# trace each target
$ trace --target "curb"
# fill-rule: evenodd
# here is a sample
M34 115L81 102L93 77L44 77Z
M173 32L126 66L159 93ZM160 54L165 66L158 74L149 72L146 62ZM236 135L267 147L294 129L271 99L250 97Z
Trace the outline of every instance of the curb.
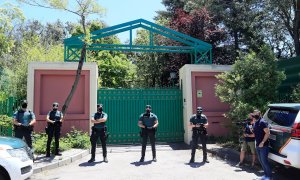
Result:
M59 167L67 165L89 154L89 150L83 150L83 151L74 155L69 156L64 158L65 159L60 159L54 162L52 162L48 164L38 167L33 167L33 173L39 173L43 171L54 169Z

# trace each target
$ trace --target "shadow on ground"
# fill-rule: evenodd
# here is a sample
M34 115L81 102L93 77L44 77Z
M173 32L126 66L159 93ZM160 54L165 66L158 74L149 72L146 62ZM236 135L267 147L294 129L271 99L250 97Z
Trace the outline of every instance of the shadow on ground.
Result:
M80 167L84 167L95 166L95 165L103 163L103 161L97 161L93 162L90 162L92 163L86 162L79 164Z
M132 165L139 166L152 164L153 161L151 160L147 161L141 162L138 161L130 163Z

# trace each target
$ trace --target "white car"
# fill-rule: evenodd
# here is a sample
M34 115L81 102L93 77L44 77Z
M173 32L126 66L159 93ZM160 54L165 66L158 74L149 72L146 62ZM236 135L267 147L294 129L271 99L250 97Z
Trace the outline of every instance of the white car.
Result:
M0 136L0 180L23 180L28 178L32 175L33 171L33 163L32 154L30 149L25 142L20 139L11 137Z
M270 133L269 142L270 140L269 149L269 159L270 159L286 166L294 167L300 169L300 112L299 114L300 107L300 103L283 103L279 104L270 104L268 109L264 115L264 119L268 121L270 128Z

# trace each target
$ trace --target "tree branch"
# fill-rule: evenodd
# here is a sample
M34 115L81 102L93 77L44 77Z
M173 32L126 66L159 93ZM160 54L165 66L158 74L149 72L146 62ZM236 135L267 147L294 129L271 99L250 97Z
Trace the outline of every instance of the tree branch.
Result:
M79 16L80 16L80 14L74 11L64 8L63 9L57 8L51 6L47 6L39 3L35 1L32 1L35 3L32 3L28 1L21 1L22 3L33 6L37 7L41 7L49 9L60 10L64 10L70 12Z

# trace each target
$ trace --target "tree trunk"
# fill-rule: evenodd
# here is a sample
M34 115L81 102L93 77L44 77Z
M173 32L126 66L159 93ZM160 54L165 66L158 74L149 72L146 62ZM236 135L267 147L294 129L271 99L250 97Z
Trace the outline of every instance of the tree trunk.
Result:
M80 78L83 65L86 54L86 49L87 45L85 41L84 42L83 47L82 47L80 59L79 61L77 70L75 80L72 86L72 88L67 98L64 103L63 107L62 108L62 112L64 115L64 120L66 117L68 108L71 100L77 88ZM84 35L86 35L85 20L85 16L82 15L81 17L81 21L84 32Z
M77 86L79 82L80 78L83 65L84 59L86 52L86 45L85 42L81 51L81 54L80 61L79 61L77 70L75 80L72 86L72 88L67 98L64 103L64 104L62 108L62 113L64 114L64 118L66 117L66 113L69 106L71 100L77 88Z

